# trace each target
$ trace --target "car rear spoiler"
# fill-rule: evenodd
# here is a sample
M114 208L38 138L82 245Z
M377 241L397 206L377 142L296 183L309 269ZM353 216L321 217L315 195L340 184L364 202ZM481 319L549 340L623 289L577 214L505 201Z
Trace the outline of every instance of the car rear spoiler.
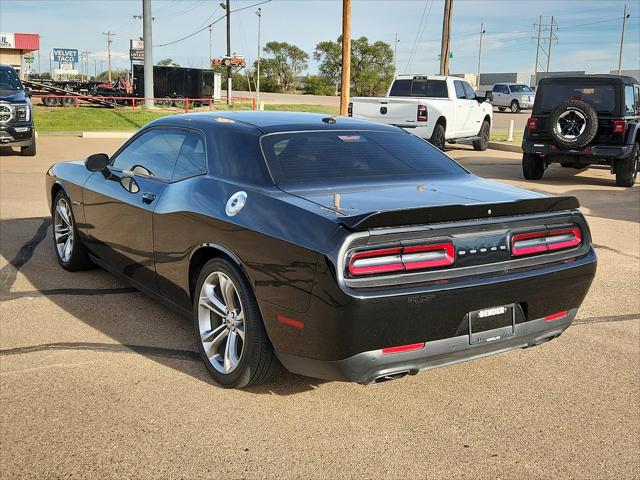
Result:
M509 216L570 210L579 208L579 201L574 196L564 196L560 197L548 197L496 203L486 203L466 205L458 204L400 210L371 212L365 214L343 217L339 220L343 225L352 230L365 230L373 228L390 227L469 220Z

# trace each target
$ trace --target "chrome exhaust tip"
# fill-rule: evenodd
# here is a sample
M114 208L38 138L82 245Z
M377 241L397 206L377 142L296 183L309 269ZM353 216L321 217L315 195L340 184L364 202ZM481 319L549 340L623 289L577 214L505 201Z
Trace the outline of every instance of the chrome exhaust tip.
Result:
M408 370L404 370L400 371L386 374L379 376L374 379L374 383L381 383L402 378L411 372Z

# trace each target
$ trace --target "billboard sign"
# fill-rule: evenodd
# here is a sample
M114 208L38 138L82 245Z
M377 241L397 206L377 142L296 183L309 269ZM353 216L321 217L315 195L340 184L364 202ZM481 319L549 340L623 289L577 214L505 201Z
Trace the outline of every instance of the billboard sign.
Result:
M54 61L61 63L78 63L79 59L78 50L76 49L60 49L54 48L53 53Z
M144 60L144 42L141 40L133 40L133 38L130 42L130 61L143 62Z
M11 33L0 32L0 48L15 48L15 34Z

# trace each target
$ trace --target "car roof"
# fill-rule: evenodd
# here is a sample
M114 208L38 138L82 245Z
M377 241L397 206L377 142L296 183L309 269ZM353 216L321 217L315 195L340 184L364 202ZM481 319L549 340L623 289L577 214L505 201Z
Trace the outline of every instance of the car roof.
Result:
M166 116L151 122L155 126L163 125L172 126L185 126L185 121L198 128L205 130L216 122L230 125L236 122L245 126L252 126L265 133L318 130L374 130L404 132L399 128L383 124L345 117L314 113L262 111L226 111L224 112L203 112Z
M632 77L628 76L605 74L591 74L587 75L566 76L550 77L541 78L538 85L552 83L550 84L561 83L576 83L587 81L598 83L620 83L628 85L638 84L638 81Z

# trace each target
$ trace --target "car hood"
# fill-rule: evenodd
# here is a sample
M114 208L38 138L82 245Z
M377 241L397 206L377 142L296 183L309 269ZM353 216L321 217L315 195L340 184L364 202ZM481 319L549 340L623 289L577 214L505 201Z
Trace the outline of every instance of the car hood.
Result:
M342 215L350 216L376 212L454 205L466 205L484 203L506 202L543 197L539 194L522 189L479 178L469 174L452 176L409 183L400 183L377 185L339 187L326 190L290 191L288 192Z
M19 103L23 103L27 102L27 98L23 90L14 91L16 90L4 90L0 89L0 102Z

